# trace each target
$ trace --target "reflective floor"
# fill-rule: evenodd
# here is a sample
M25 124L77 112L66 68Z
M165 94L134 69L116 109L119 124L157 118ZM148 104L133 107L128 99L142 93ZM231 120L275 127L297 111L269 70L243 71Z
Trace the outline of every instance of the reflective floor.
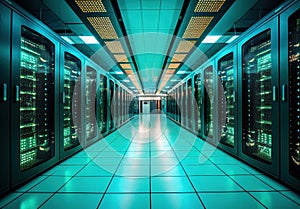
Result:
M281 184L201 140L168 119L163 115L140 115L113 133L58 165L14 192L0 200L0 208L26 208L73 209L78 208L93 209L97 208L104 209L181 209L185 208L192 209L206 208L211 209L219 208L226 209L254 209L258 208L281 209L286 208L293 209L300 208L300 196Z

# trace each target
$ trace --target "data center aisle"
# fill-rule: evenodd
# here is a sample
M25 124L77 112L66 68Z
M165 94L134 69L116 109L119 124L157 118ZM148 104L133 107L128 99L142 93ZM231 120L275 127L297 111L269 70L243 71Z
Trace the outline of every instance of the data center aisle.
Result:
M155 209L212 208L232 209L237 208L249 209L264 208L277 209L288 208L300 208L300 196L284 186L201 140L168 119L163 115L141 115L136 117L124 126L107 137L101 140L38 177L21 188L0 200L0 208L42 208L57 209L78 208L122 209L151 208Z

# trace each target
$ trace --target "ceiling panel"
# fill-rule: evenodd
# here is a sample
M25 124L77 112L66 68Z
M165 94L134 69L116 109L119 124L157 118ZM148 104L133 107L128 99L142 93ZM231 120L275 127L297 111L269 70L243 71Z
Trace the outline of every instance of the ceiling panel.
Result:
M143 0L141 1L142 9L145 10L153 10L153 9L158 11L160 9L161 5L161 0Z

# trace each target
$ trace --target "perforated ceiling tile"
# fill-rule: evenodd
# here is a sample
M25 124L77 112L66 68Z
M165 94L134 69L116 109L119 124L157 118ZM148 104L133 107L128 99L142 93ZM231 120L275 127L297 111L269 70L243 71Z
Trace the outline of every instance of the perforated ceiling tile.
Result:
M199 0L194 11L195 12L218 12L221 8L225 2L225 0Z
M166 74L174 74L176 70L172 69L168 69L166 72Z
M103 39L118 39L118 37L114 28L109 18L110 17L87 17L88 20L100 36Z
M125 73L128 75L134 75L133 71L131 70L125 70Z
M124 69L132 69L130 64L120 64L120 66Z
M103 4L101 0L75 0L75 2L84 13L102 12L106 12L105 6Z
M180 41L180 42L177 48L176 53L188 53L193 47L196 42L197 41Z
M121 41L106 41L108 42L104 42L108 48L112 53L124 53L124 50L120 42Z
M173 69L177 69L180 65L180 63L169 63L171 64L167 67Z
M174 54L172 59L171 62L182 62L186 56L188 54Z
M128 62L127 56L124 54L115 54L114 56L117 61L120 62Z
M210 16L192 16L190 20L188 25L184 33L183 38L199 38L205 30L210 23L214 17Z

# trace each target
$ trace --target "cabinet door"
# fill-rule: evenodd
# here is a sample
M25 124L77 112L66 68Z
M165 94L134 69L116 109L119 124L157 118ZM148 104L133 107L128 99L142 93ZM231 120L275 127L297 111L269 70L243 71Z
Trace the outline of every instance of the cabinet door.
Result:
M219 113L222 117L225 111L225 121L221 121L221 117L220 116L218 122L222 122L219 128L220 143L230 147L235 147L235 106L234 102L235 94L234 77L233 54L232 52L222 57L218 62L218 74L221 84L218 86L224 89L219 90L218 93L223 93L223 95L218 96Z
M300 1L295 5L291 6L281 17L281 28L282 34L280 43L282 47L281 54L281 108L281 131L281 148L282 156L281 160L282 164L281 171L281 177L295 188L299 190L300 186L300 8Z
M58 148L58 126L59 122L58 105L58 83L57 63L58 57L58 43L53 39L49 33L33 23L26 20L14 13L13 22L13 35L12 68L13 95L12 112L13 128L12 134L13 178L13 183L20 182L44 170L55 163L59 157L56 151Z
M93 68L87 65L86 70L86 77L85 82L86 90L86 98L85 115L86 137L85 137L87 141L94 139L97 135L97 128L95 110L96 89L97 81L96 82L97 75L97 71Z
M97 121L100 134L101 133L105 133L107 130L107 90L107 77L103 75L100 75L100 84L98 88L97 95L97 104L96 108L97 116Z
M247 161L260 168L277 176L279 169L279 123L278 80L278 33L277 23L278 19L274 18L258 29L245 40L240 46L242 59L241 68L241 96L240 94L242 121L241 127L242 135L242 154Z
M204 128L204 134L208 139L213 140L214 130L213 124L213 120L214 102L213 104L214 98L213 79L214 78L213 73L213 68L211 65L204 70Z
M64 54L64 60L63 67L64 65L63 76L63 114L62 112L63 118L63 150L66 151L71 149L81 144L79 140L81 132L81 125L80 127L81 121L81 91L79 91L81 88L81 83L82 65L81 60L70 53L66 52Z
M0 157L1 161L0 166L1 166L0 179L0 195L5 192L9 190L10 186L10 140L10 133L9 135L10 127L10 105L9 101L11 100L9 88L10 88L10 37L11 29L10 31L11 11L0 3L0 50L1 69L0 72L0 119L1 117L0 124L1 135L0 144Z
M198 136L202 137L202 108L203 101L202 90L202 78L200 73L196 75L195 74L194 81L194 96L196 100L196 105L193 105L197 108L194 110L195 116L194 115L195 120L195 130Z

